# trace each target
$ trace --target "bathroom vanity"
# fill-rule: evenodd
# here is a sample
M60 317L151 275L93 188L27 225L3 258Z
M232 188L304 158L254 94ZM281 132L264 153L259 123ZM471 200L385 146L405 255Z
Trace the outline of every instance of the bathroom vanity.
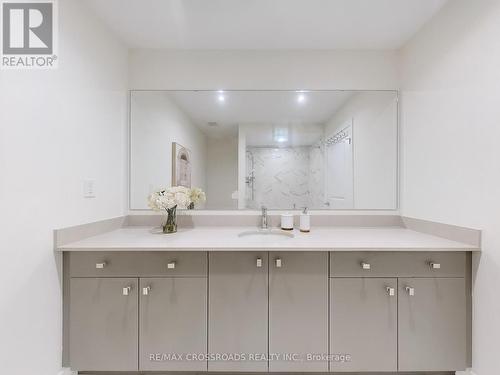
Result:
M470 362L471 256L480 247L403 227L316 227L309 233L282 234L278 229L262 231L246 226L202 226L182 229L175 235L159 235L149 226L124 226L96 233L82 228L61 234L57 249L64 254L63 280L65 316L64 341L65 361L73 370L95 372L106 371L129 372L157 371L222 372L449 372L466 369Z

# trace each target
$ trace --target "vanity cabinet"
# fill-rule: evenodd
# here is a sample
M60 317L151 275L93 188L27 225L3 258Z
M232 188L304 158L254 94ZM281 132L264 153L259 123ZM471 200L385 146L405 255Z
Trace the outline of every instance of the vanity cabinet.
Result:
M70 311L70 362L73 369L84 369L90 371L137 371L138 367L137 355L138 349L138 278L73 278L71 282Z
M467 367L468 347L467 316L469 307L467 301L470 290L470 259L465 252L360 252L331 252L330 257L330 348L332 354L350 354L349 361L333 360L330 364L330 371L398 371L402 372L429 371L448 371L463 370Z
M331 356L330 371L341 372L356 372L369 371L394 372L398 370L397 355L398 312L397 295L397 278L331 278L330 283L330 350Z
M399 299L398 303L399 319L399 350L399 371L444 371L465 369L467 356L466 333L467 322L466 317L466 287L464 278L401 278L399 282Z
M72 370L92 372L246 372L333 372L338 373L447 372L463 370L470 364L471 255L466 252L356 251L306 251L114 252L83 252L64 253L65 358Z
M215 360L208 361L208 371L229 371L262 372L268 371L267 355L268 351L268 256L267 252L210 252L209 257L209 333L208 350L210 355L215 356L222 353L244 353L246 358ZM253 358L248 357L259 354Z
M252 360L224 361L209 361L208 367L210 371L282 372L287 371L328 371L328 363L326 357L328 350L328 252L272 252L268 254L264 252L214 252L209 254L209 354L226 353L243 353L247 356L252 355L260 355ZM306 355L312 353L325 355L324 361L308 360ZM269 361L263 358L269 354Z
M72 369L83 371L207 371L207 252L80 252L70 254L65 277L69 278L69 362Z
M320 372L328 371L328 306L328 252L270 252L269 257L270 264L269 277L269 352L279 356L269 362L269 370L276 372L298 371L303 372L311 371ZM308 353L326 357L312 360L307 358Z

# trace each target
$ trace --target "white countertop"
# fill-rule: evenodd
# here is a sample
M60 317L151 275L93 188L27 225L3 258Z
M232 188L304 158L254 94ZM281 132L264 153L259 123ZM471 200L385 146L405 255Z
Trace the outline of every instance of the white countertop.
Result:
M294 238L277 235L252 235L240 237L239 234L250 231L258 231L256 227L228 227L204 226L193 228L181 228L176 234L162 234L160 228L142 227L125 227L61 246L57 250L64 251L215 251L234 251L267 250L289 251L322 250L334 251L363 250L379 251L383 250L398 251L425 251L429 250L450 251L468 250L473 251L480 250L471 245L450 240L400 227L313 227L310 233L302 233L297 230L293 231ZM279 228L272 231L280 232Z

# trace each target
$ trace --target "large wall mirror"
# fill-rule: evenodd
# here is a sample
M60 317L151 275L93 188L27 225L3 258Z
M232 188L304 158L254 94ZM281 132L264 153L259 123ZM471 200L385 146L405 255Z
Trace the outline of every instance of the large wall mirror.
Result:
M397 208L398 184L398 103L396 91L131 91L130 134L130 209L148 209L147 196L157 188L178 185L198 187L206 192L206 202L195 209L258 209L262 206L272 209L290 209L306 207L313 209L331 209L391 210Z

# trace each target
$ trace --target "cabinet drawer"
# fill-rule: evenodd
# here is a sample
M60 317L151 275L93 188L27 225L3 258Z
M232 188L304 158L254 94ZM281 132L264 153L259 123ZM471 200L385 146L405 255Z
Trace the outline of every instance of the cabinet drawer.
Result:
M203 277L207 277L207 257L206 252L149 252L74 252L70 253L70 276L73 277L144 277L156 276Z
M465 277L466 273L466 252L399 252L389 251L385 252L365 251L353 252L331 252L330 261L330 277Z

